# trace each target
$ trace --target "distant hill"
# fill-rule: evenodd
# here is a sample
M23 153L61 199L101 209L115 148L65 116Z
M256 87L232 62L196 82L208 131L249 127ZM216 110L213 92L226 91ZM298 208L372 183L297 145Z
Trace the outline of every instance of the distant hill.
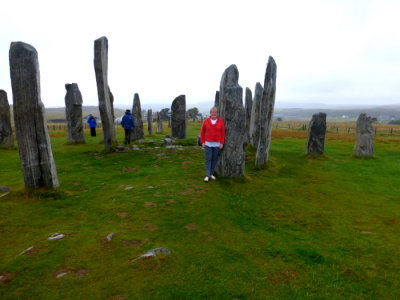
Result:
M287 121L295 119L310 119L313 114L320 112L326 113L328 119L332 119L346 121L352 121L356 120L360 113L365 113L378 119L378 121L384 122L392 120L396 120L400 119L400 105L394 105L392 106L359 107L331 108L276 108L274 114L275 118L279 117Z

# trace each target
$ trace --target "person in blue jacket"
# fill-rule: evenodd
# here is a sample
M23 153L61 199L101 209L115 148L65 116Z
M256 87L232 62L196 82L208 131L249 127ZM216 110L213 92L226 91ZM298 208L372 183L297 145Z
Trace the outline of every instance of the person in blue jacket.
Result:
M96 136L96 129L97 125L95 117L90 114L88 118L87 123L88 123L90 128L91 136Z
M121 124L125 131L125 144L130 144L131 136L131 132L134 128L135 127L135 123L134 118L131 113L130 110L126 110L125 114L122 119Z

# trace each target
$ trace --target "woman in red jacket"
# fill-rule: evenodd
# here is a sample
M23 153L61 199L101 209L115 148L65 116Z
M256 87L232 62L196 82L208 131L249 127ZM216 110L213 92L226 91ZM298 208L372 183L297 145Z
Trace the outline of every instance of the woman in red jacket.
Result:
M203 181L207 182L211 179L215 180L216 178L213 174L215 170L219 156L220 150L222 150L225 143L225 128L224 123L222 119L218 117L218 110L216 107L212 107L210 111L210 117L204 120L201 130L200 138L202 146L205 150L205 162L206 176Z

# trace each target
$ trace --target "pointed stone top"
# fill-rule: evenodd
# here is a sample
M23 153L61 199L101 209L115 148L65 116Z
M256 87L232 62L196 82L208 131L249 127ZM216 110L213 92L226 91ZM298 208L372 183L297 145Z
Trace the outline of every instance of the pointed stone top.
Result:
M140 94L136 93L134 95L134 101L140 101L139 95Z
M236 65L233 64L227 68L224 72L222 76L220 86L220 91L222 87L229 87L238 86L239 74L239 73L238 69Z
M12 56L14 59L18 59L22 57L32 57L33 59L37 59L38 55L37 50L32 46L26 43L18 41L19 42L11 42L9 52L9 54L10 60Z
M260 82L257 82L255 88L255 90L259 89L263 89L263 88Z
M108 42L108 40L106 36L103 36L99 38L94 41L103 41Z
M72 88L78 88L78 84L76 83L70 83L72 84L67 83L66 85L65 83L65 87L67 91Z
M10 46L10 50L13 49L25 49L27 51L37 52L35 48L29 44L28 44L24 42L19 41L15 42L11 42Z
M181 101L185 101L185 95L179 95L179 96L175 98L173 102Z

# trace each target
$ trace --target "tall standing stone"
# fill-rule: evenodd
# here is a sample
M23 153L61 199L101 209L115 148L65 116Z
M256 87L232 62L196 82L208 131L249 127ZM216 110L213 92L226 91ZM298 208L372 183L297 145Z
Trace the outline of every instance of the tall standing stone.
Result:
M114 97L110 89L110 87L108 87L109 95L110 95L111 113L113 122L114 124L115 119L114 108L113 103L114 105Z
M152 126L153 128L153 120L152 109L149 109L147 112L147 117L148 131L149 135L152 135L153 133Z
M250 134L249 136L250 128L250 123L252 107L253 102L252 97L252 92L250 88L246 87L245 98L245 109L246 115L245 122L246 128L245 135L246 133L245 140L245 144L249 144L250 142Z
M94 41L94 65L96 77L98 95L99 99L99 108L104 136L104 140L105 148L109 150L112 146L116 144L116 136L114 123L113 110L110 94L110 90L108 84L108 41L106 37L102 37Z
M359 115L357 120L356 131L356 143L354 149L354 154L360 156L373 156L374 150L374 132L372 124L376 119L363 113Z
M263 94L261 103L260 108L260 136L256 154L255 166L260 167L265 164L268 160L269 156L269 151L271 142L273 117L275 100L276 88L277 66L273 58L270 55L268 62L265 77Z
M47 127L45 115L45 109L41 100L40 89L40 77L38 57L36 49L30 45L22 42L12 42L9 53L10 69L13 97L14 119L24 181L26 187L37 188L41 187L54 188L59 186L56 168Z
M312 118L309 125L308 132L307 146L306 153L309 154L324 154L324 147L326 131L326 114L321 112L317 114L313 114Z
M132 131L132 136L130 137L134 140L144 139L144 135L143 122L142 113L140 99L138 93L135 93L134 96L132 109L132 113L135 120L135 127Z
M219 106L220 92L218 91L217 90L215 96L214 107L216 107L219 111Z
M250 144L255 148L259 147L258 146L259 141L260 137L260 112L261 104L263 93L263 89L262 85L258 82L257 81L255 88L255 92L254 99L252 105L249 128Z
M10 112L10 108L7 96L7 94L4 90L0 90L0 147L9 147L13 146L13 137L11 123Z
M163 125L162 121L161 114L160 112L157 112L157 133L162 133L163 131Z
M65 98L67 127L68 129L68 142L73 143L85 143L83 127L82 120L82 96L78 86L75 82L71 84L66 84L65 87L67 92Z
M182 139L186 138L186 100L185 95L181 95L174 99L172 103L171 108L171 119L172 137L175 138Z
M224 71L221 79L220 88L220 98L219 106L220 116L223 120L225 124L226 136L224 148L221 153L217 171L224 177L240 177L244 176L245 166L245 153L244 149L245 129L245 110L243 106L243 88L238 84L239 74L236 65L232 65Z

